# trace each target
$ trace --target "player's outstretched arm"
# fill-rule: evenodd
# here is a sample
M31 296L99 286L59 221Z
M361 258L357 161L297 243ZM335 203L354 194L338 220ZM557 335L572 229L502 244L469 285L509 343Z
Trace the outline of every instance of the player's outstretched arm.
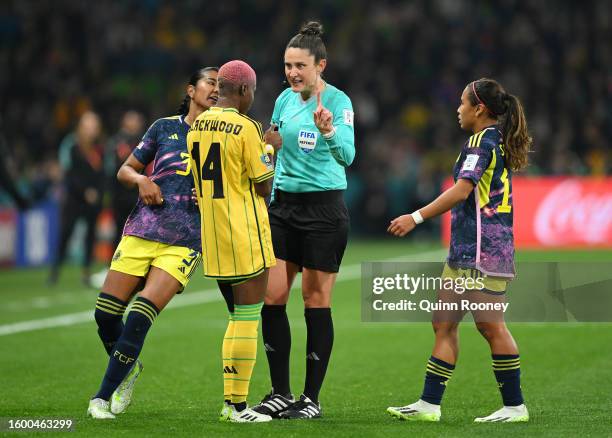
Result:
M474 185L472 181L467 179L459 179L454 186L445 191L437 198L429 204L415 212L421 215L423 220L438 216L450 210L460 202L465 201L474 189ZM398 237L403 237L415 228L417 224L412 214L406 214L393 219L390 224L387 231L391 234Z
M131 154L122 165L117 174L117 179L125 186L129 188L138 187L139 191L139 195L145 205L158 205L163 203L163 198L159 186L150 180L147 176L142 174L145 167L133 154Z

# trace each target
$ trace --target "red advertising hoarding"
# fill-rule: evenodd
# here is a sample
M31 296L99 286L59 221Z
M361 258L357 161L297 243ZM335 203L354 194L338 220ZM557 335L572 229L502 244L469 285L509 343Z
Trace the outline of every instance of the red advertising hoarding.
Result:
M572 248L585 247L612 247L612 178L608 177L597 178L591 177L514 177L512 181L512 195L513 201L515 246L521 248L564 247ZM442 238L447 245L450 238L450 213L446 213L442 222ZM452 179L445 182L445 187L452 185Z

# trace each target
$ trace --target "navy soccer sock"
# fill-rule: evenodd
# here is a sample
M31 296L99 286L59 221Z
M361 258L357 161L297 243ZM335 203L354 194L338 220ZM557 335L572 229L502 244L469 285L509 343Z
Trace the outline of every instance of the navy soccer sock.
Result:
M520 385L520 359L519 355L492 355L493 363L493 369L503 401L504 406L517 406L523 404L524 402Z
M155 305L150 301L142 297L138 297L134 302L129 313L122 333L115 345L111 353L108 366L100 388L94 398L100 398L105 400L109 400L112 394L121 383L130 371L139 355L144 343L146 335L159 312Z
M107 353L110 355L114 345L121 335L124 326L122 318L127 306L127 303L109 294L101 292L98 297L96 303L94 316L98 327L98 334L102 342Z
M431 355L426 368L426 373L424 387L421 399L431 404L440 405L447 383L450 379L455 368L455 366L432 356Z

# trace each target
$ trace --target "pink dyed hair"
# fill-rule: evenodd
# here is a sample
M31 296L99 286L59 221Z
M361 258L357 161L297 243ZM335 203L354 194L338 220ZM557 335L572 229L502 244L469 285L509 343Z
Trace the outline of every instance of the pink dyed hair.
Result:
M255 86L256 82L256 73L250 65L241 60L232 60L222 65L218 72L218 78L236 85L246 84Z

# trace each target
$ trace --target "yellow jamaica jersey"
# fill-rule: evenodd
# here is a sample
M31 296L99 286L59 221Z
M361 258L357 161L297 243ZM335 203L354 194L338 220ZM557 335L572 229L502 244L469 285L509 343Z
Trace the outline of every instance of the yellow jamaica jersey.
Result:
M187 136L187 143L202 223L202 250L204 274L208 277L223 280L240 280L255 276L275 263L269 222L265 200L255 192L254 183L264 181L274 176L274 167L265 150L261 125L233 108L212 107L195 120Z

